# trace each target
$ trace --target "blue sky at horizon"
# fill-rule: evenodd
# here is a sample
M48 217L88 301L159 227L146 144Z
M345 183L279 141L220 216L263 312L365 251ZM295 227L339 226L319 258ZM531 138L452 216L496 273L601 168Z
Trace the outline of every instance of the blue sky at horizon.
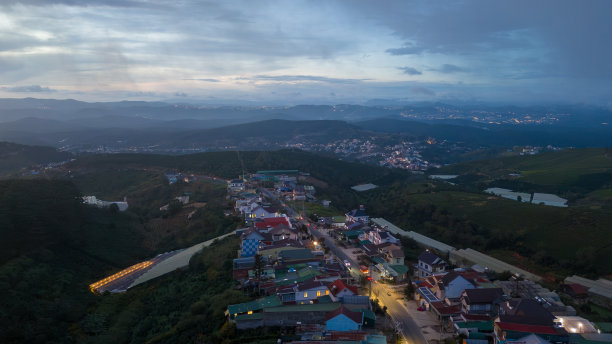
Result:
M267 104L313 103L318 104L363 103L370 99L392 99L412 101L497 102L519 104L563 102L612 106L612 30L608 20L612 12L612 1L599 0L579 1L487 1L483 0L465 1L269 1L53 0L6 0L0 6L0 97L72 98L89 101L140 100L176 100L229 103L239 101Z

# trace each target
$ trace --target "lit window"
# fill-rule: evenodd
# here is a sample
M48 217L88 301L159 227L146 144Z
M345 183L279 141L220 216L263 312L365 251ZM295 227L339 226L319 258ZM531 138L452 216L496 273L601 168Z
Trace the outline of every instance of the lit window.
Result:
M321 292L319 289L317 292L317 297L320 297L321 296Z
M253 311L248 311L248 314L253 314Z
M326 290L325 293L325 295L329 295L329 290Z
M308 292L304 292L304 298L307 298L308 296Z

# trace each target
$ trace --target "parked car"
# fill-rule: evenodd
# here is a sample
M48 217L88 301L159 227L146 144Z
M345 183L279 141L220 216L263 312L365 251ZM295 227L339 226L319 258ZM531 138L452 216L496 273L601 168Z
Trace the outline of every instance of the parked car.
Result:
M345 259L344 262L345 266L349 267L351 265L349 261Z

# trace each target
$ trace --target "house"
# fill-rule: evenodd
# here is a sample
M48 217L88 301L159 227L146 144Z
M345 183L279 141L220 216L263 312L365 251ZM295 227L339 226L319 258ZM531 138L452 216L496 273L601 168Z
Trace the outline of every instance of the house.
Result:
M265 308L270 307L276 307L281 305L280 299L276 295L270 296L244 303L229 305L225 313L230 319L234 319L238 316L244 314L252 314L261 311Z
M304 304L317 302L317 298L323 296L330 295L330 291L326 283L321 281L308 281L306 282L300 283L295 286L295 300L296 304Z
M332 219L332 226L338 228L342 228L345 226L346 218L343 216L333 216Z
M272 245L263 245L259 248L258 253L263 257L267 257L270 261L274 261L278 260L278 254L283 251L292 250L303 249L302 245L296 240L287 239L273 242Z
M504 301L503 296L504 294L502 288L483 288L479 289L467 289L463 291L460 298L462 314L469 316L472 315L476 315L491 316L496 310L495 308L497 304Z
M381 253L383 254L384 258L389 264L396 265L403 265L405 256L403 250L398 246L394 244L382 249Z
M260 242L266 238L262 233L252 228L242 234L242 238L240 254L241 257L253 257L258 251Z
M355 209L346 214L345 213L346 221L347 222L357 222L366 223L366 225L369 221L369 216L365 213L365 209L363 205L362 206L361 204L359 209Z
M311 185L305 185L304 188L305 192L309 194L310 195L314 195L316 192L315 187ZM329 207L329 204L328 205Z
M232 192L237 192L244 191L245 189L245 184L242 180L238 179L234 179L236 180L231 180L228 184L228 189Z
M463 292L468 289L475 289L477 286L472 281L468 279L458 272L452 271L441 277L441 279L438 279L436 295L440 300L446 299L450 302L454 302L459 300Z
M536 301L531 299L513 299L500 304L498 308L498 316L495 320L494 324L495 328L494 334L495 343L504 343L513 341L531 334L534 334L550 342L569 343L569 333L563 328L555 325L554 321L556 317L552 314Z
M353 286L349 286L344 283L341 279L336 279L334 282L329 285L329 288L333 296L338 299L348 295L358 295L358 291L357 287Z
M339 308L335 310L328 313L325 318L326 331L347 331L360 330L363 323L364 316L362 312L355 312L350 310L344 306L340 306Z
M305 190L303 185L296 185L294 189L293 190L293 200L299 201L297 200L302 200L302 201L306 199Z
M278 253L278 257L280 261L284 264L290 263L294 263L310 261L319 261L323 258L315 256L309 249L303 248L301 249L289 250L285 250Z
M270 229L267 233L272 236L272 241L274 242L288 239L293 240L297 240L298 238L297 230L291 228L284 224L280 224Z
M283 224L289 227L292 227L290 219L286 216L282 216L278 217L270 217L261 219L253 223L256 228L270 228L275 227L278 225Z
M399 244L400 241L389 233L388 231L379 229L373 229L375 230L370 230L368 233L368 240L374 244L379 245L384 243L388 243Z
M276 217L280 217L281 216L277 209L272 207L265 207L258 204L257 205L257 206L252 209L248 212L246 212L246 218L250 220L270 218Z
M417 269L417 276L422 279L426 278L434 274L446 272L448 264L442 259L435 254L427 250L421 253L418 258Z

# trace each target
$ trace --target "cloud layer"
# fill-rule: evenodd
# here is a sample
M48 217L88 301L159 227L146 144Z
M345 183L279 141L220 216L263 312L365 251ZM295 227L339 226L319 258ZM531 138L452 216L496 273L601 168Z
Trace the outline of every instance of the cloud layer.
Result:
M0 5L0 96L22 96L28 93L93 100L186 98L191 99L237 99L263 103L296 103L363 102L373 98L498 101L503 102L568 102L607 103L612 95L612 45L612 32L608 17L612 10L612 2L604 0L579 1L561 0L495 2L484 0L445 2L390 0L383 5L367 0L325 1L239 1L205 2L194 0L175 2L156 0L10 0Z

